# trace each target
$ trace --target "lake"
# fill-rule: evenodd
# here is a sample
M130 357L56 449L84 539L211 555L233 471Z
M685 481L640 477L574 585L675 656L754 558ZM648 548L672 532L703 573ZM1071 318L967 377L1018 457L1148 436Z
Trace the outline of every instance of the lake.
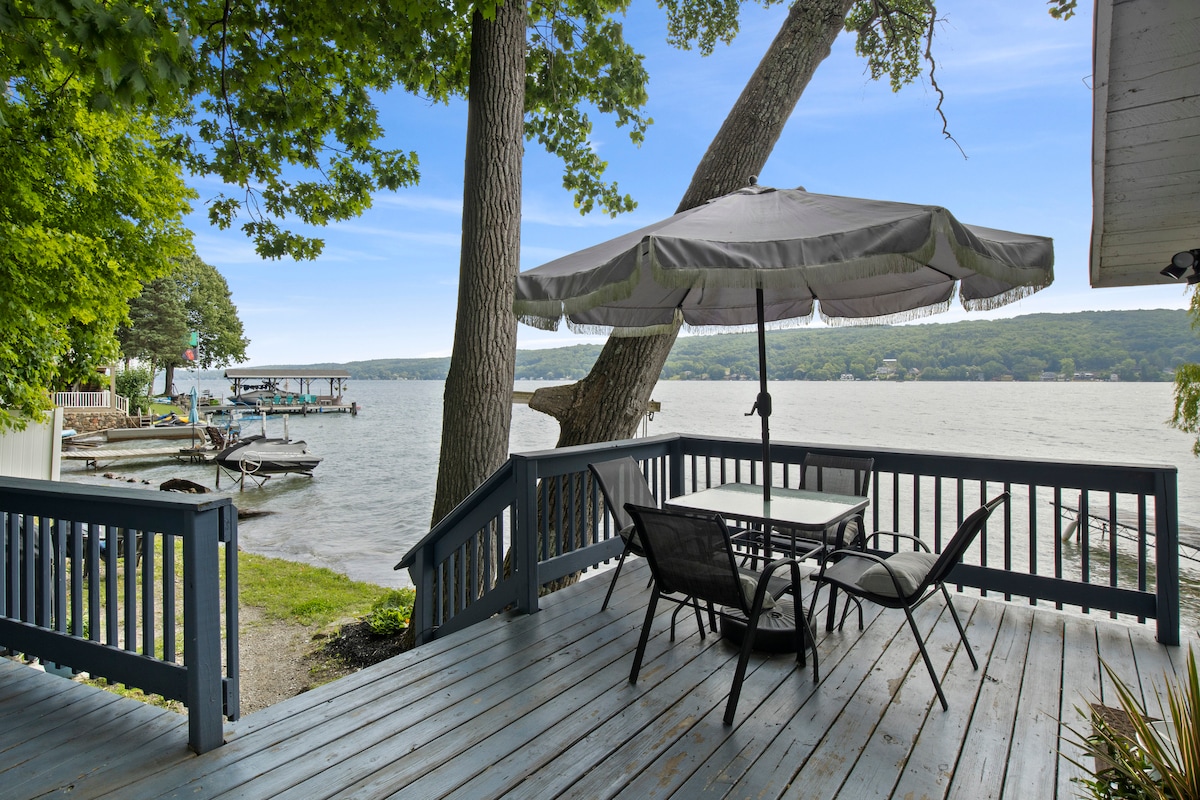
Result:
M1191 452L1192 438L1165 425L1173 406L1171 383L775 382L773 386L772 439L860 447L880 447L1051 459L1175 465L1179 470L1179 508L1182 523L1200 524L1200 464ZM435 488L443 386L439 381L354 381L346 396L363 406L357 417L346 414L294 416L287 422L292 439L303 439L324 459L311 478L294 475L274 477L263 487L239 492L224 475L221 488L241 508L272 513L239 522L239 542L245 550L327 566L355 578L388 586L409 585L408 574L391 568L428 530ZM746 416L757 394L757 383L746 382L660 382L652 396L664 406L644 428L649 435L677 432L758 438L760 419ZM76 462L63 462L62 479L111 486L104 472L152 484L177 476L213 487L216 466L125 461L95 473ZM513 407L512 452L552 448L557 438L556 422L521 405ZM226 381L201 381L199 388L227 396ZM282 420L267 419L268 434L282 435ZM244 433L258 433L260 422L244 422ZM517 389L535 390L543 382L518 382ZM183 374L176 381L186 391L191 385Z

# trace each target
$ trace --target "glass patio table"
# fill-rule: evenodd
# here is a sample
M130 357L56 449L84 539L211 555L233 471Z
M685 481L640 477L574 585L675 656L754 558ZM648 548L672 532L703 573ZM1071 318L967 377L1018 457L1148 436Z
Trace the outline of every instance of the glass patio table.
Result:
M837 528L842 522L862 513L869 503L868 498L784 487L772 487L770 501L764 500L761 484L728 483L719 486L672 498L664 502L665 507L678 509L720 513L726 519L762 526L764 546L779 550L781 541L788 555L801 559L822 558L831 549L827 533ZM836 596L831 586L826 628L831 630L836 608ZM752 544L754 540L741 533L738 538L744 542ZM784 538L776 529L788 530L791 539ZM797 551L804 546L804 552Z
M668 507L719 513L725 518L762 525L765 529L780 528L796 532L819 533L820 536L802 537L806 540L820 540L822 548L828 547L827 531L862 512L870 502L867 497L841 495L794 488L772 487L770 501L763 499L761 486L756 484L729 483L669 499L663 504ZM793 544L791 555L799 556Z

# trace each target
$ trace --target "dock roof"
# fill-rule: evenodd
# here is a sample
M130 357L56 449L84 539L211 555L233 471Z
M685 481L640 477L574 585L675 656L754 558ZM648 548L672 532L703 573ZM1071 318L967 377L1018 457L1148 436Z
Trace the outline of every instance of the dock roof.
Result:
M349 371L342 369L316 368L298 368L287 367L283 368L232 368L226 369L224 374L227 379L284 379L288 378L303 379L347 379L351 377Z

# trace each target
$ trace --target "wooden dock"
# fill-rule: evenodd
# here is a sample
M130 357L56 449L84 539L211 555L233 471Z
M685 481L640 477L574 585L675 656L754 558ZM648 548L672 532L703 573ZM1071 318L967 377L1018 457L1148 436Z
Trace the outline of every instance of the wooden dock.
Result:
M263 403L256 405L225 404L201 406L199 411L203 414L220 414L241 413L246 418L257 417L262 414L274 415L285 414L293 415L328 414L349 414L356 417L362 407L355 402L347 404L313 404Z
M699 798L1067 798L1077 796L1076 768L1058 753L1079 754L1063 736L1060 722L1087 728L1077 709L1096 699L1115 706L1113 688L1099 668L1101 658L1148 697L1168 673L1181 673L1185 651L1156 644L1150 628L988 600L956 597L981 668L974 672L960 648L954 626L933 601L916 615L943 680L951 710L942 712L901 612L869 608L864 631L818 632L821 682L785 655L752 659L734 726L721 721L737 651L714 636L700 641L693 618L681 620L679 640L668 643L666 610L659 616L638 684L627 680L648 595L644 561L628 564L608 611L599 611L608 580L604 574L549 596L537 615L499 617L226 725L226 745L199 757L186 751L186 721L180 716L8 662L0 663L0 782L5 797L374 798Z
M61 458L68 460L83 460L91 468L98 469L118 461L172 458L184 461L209 461L216 457L216 450L185 448L176 445L169 447L122 448L94 448L62 451Z

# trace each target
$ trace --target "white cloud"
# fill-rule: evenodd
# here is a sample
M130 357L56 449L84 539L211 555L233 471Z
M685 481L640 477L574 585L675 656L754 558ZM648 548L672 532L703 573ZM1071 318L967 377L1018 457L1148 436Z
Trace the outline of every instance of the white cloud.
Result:
M462 214L462 203L461 198L452 198L438 197L418 192L404 192L400 193L377 194L372 196L372 203L376 206L388 206L453 215L460 218Z

